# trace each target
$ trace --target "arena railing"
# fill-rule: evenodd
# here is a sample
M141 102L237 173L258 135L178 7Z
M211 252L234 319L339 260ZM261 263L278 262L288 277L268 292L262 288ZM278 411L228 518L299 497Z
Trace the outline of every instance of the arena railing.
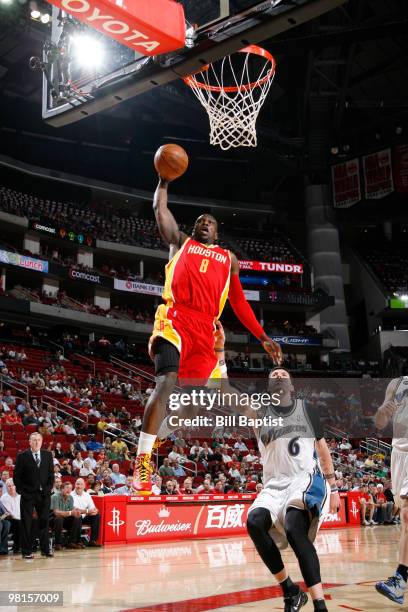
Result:
M86 416L81 412L77 409L62 402L50 396L46 395L41 395L41 408L44 404L47 406L53 407L57 412L61 412L69 417L77 420L84 424L88 425L89 421L87 416ZM71 411L74 411L81 416L77 416L68 411L67 408Z
M79 359L81 359L91 364L91 366L93 370L93 374L95 377L96 371L96 366L95 361L85 356L78 353L73 353L72 357L73 356Z
M343 439L348 439L349 438L348 433L335 427L331 426L326 426L325 429L325 433L329 435L325 437L333 437Z
M29 402L29 389L27 385L9 377L5 377L2 373L0 376L0 389L3 394L4 387L10 388L17 392L24 394L24 399Z

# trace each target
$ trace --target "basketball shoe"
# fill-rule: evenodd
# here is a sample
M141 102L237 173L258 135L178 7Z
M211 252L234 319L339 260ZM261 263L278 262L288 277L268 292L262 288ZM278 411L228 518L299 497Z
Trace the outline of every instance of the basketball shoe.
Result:
M152 490L151 475L152 469L150 464L151 456L149 453L142 453L136 457L134 473L133 487L138 495L148 496L152 494Z
M299 588L299 592L297 594L284 597L284 612L297 612L308 602L308 597L306 593Z
M402 605L404 601L404 595L407 587L407 583L397 571L393 576L389 577L387 580L376 583L375 587L378 593L382 594L389 599L394 602Z

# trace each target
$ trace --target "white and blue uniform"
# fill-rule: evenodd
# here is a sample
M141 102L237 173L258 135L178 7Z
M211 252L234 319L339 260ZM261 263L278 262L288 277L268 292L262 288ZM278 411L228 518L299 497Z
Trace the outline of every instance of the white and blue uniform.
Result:
M397 379L394 395L394 401L397 406L393 419L393 437L392 442L391 465L392 488L394 495L398 498L403 498L408 497L408 376L404 376Z
M273 411L273 416L282 416L284 426L274 428L262 427L255 430L263 466L263 478L264 488L254 501L249 512L255 508L263 508L269 510L273 524L270 533L279 548L284 548L288 545L284 528L286 511L290 507L309 510L312 516L309 537L313 542L324 517L329 511L330 488L322 475L315 448L316 434L303 400L295 400L292 407L288 411L282 412L269 408L267 416Z

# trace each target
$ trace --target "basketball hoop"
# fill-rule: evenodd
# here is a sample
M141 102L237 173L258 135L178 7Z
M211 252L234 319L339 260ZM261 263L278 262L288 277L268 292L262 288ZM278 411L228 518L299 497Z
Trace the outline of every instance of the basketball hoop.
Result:
M227 56L215 64L208 64L201 71L186 77L183 80L192 90L209 115L210 127L210 144L219 145L223 151L233 147L248 146L257 147L256 121L271 86L275 73L276 63L273 57L267 50L255 45L250 45L232 55ZM251 74L256 72L258 76L255 80Z

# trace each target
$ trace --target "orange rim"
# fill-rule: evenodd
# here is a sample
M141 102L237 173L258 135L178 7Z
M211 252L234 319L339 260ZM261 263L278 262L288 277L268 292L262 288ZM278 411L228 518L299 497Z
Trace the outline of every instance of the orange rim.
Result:
M196 87L213 92L223 92L232 93L242 91L248 91L260 86L274 77L276 66L276 61L270 52L263 48L256 45L250 45L238 51L238 53L246 53L256 55L264 58L271 63L271 67L263 78L246 84L245 85L224 87L211 85L197 81L197 80L195 75L209 70L210 64L208 64L199 71L193 74L183 78L184 82L191 88Z

